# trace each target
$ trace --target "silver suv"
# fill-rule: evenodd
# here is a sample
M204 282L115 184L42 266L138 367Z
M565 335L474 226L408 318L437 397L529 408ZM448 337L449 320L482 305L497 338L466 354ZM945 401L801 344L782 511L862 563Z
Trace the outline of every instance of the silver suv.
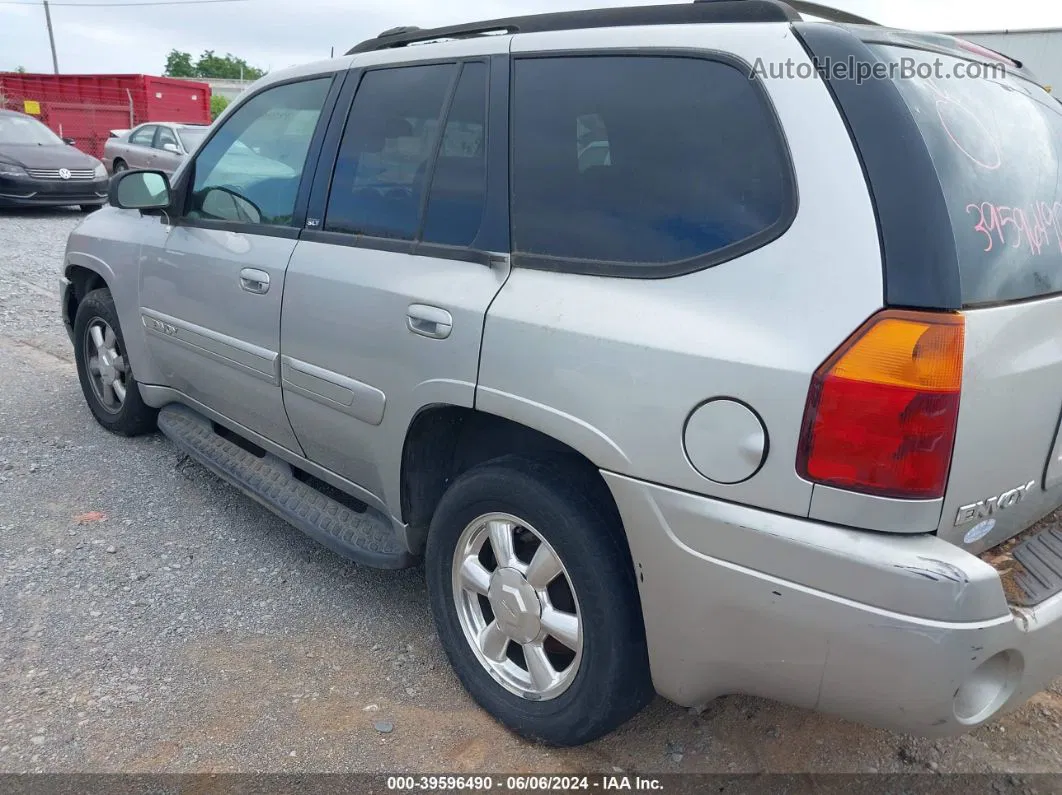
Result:
M1062 672L1062 533L1036 523L1062 503L1062 161L1062 109L1016 62L950 37L803 18L791 3L745 0L541 15L431 30L398 29L354 47L346 57L270 74L234 104L175 175L129 170L112 178L110 204L70 236L61 299L88 405L103 426L126 436L161 429L177 447L337 553L372 567L424 566L438 635L461 681L483 707L518 733L560 745L583 743L616 728L658 693L685 706L728 693L752 694L927 736L966 731L1023 702Z

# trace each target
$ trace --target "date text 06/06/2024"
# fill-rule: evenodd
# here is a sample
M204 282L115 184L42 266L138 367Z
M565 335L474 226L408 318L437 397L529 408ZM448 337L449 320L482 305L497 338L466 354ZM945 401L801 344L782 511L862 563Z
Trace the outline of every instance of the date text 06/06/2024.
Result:
M573 791L663 791L663 784L659 779L636 776L614 775L598 777L542 775L519 775L502 778L489 776L389 776L386 781L387 790L400 792L438 791L464 791L480 792L496 790L503 792L550 792Z

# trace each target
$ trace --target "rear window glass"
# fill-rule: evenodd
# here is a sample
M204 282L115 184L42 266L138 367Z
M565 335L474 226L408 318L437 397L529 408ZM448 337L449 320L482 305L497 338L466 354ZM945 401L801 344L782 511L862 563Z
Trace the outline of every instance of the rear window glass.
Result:
M785 144L767 101L747 73L723 62L680 57L598 56L527 58L515 62L513 113L512 216L514 250L522 255L555 261L541 266L584 272L642 275L693 270L750 250L781 232L793 209L794 191Z
M1007 76L998 69L968 69L969 62L946 55L893 46L874 45L877 54L888 62L922 67L897 72L894 79L926 141L947 201L957 248L963 304L971 305L1028 299L1062 291L1062 105L1043 89L1018 76Z

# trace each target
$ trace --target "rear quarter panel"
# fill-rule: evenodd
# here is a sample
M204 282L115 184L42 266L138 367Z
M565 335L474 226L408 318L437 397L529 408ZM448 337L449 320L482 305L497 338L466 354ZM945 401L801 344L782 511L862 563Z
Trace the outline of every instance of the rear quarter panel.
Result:
M764 81L792 151L800 206L791 228L775 242L738 259L690 275L660 280L634 280L515 269L486 319L477 408L525 423L575 447L602 469L682 489L796 515L808 515L813 487L795 473L797 445L810 378L821 362L883 302L883 287L877 226L863 174L846 129L824 84L818 79L768 79ZM537 34L514 39L513 56L528 51L663 47L723 51L754 65L757 59L807 62L807 55L787 25L680 26ZM717 395L743 400L761 416L769 436L769 453L759 473L743 483L723 486L696 472L684 453L683 428L693 409Z
M1053 454L1062 403L1062 295L1041 299L966 311L965 366L954 450L938 535L976 554L1017 534L1062 504L1062 486L1053 478L1045 481L1045 470ZM997 501L1006 494L1001 505L981 505L982 501ZM1012 491L1023 489L1019 500ZM967 505L975 509L961 511Z
M104 145L103 155L102 160L110 173L113 173L114 160L117 158L127 159L125 156L125 150L127 145L124 139L113 138L109 138Z

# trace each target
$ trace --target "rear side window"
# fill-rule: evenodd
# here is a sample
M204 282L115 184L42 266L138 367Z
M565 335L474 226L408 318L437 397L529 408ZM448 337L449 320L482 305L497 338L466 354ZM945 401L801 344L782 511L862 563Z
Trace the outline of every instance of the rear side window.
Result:
M335 169L324 225L324 230L412 241L416 234L442 113L457 66L453 63L377 70L366 73L359 86L348 118Z
M590 56L519 59L515 64L512 134L512 246L525 265L592 273L661 276L696 270L748 252L783 233L795 211L795 192L786 146L764 94L745 69L719 61L682 57Z
M895 82L924 137L947 202L958 256L962 302L966 306L1034 298L1062 291L1062 105L1038 86L1015 76L1007 76L951 56L895 46L872 45L877 54L887 62L909 64L905 72L896 71Z

